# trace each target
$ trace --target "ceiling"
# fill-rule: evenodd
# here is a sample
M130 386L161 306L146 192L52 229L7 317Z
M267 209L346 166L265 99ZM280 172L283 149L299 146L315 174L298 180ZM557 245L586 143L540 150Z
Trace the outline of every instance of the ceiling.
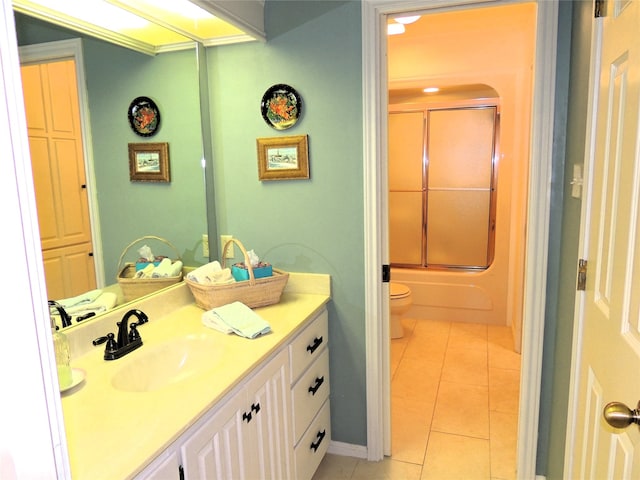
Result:
M258 39L230 23L214 15L209 8L205 9L187 0L12 0L14 11L72 30L151 55L171 51L193 48L195 41L207 46L253 41Z

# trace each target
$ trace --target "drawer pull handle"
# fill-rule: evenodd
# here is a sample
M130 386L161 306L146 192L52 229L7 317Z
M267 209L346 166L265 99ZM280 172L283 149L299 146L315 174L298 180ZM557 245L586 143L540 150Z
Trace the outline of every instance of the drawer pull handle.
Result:
M308 388L308 392L309 392L313 395L315 395L317 391L324 382L324 376L320 377L316 377L315 385Z
M242 418L244 422L245 420L248 424L251 421L252 417L252 416L251 412L244 412Z
M310 448L315 452L316 452L324 438L326 434L326 430L317 433L317 441L311 443Z
M252 404L251 409L253 411L257 414L260 410L261 408L259 403L255 404Z
M307 346L307 351L309 351L311 355L312 354L313 354L316 349L321 345L323 341L323 337L321 336L315 338L313 344Z

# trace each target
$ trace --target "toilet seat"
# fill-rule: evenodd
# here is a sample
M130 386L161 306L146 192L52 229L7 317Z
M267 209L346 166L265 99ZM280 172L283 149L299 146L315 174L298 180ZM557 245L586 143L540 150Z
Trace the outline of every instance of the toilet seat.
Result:
M390 295L391 299L400 299L408 297L411 293L410 289L406 285L392 282L390 282Z

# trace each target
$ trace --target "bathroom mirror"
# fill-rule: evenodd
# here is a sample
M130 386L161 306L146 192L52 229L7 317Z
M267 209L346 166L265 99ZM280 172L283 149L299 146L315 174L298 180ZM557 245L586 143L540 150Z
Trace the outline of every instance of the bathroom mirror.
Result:
M146 55L62 28L16 12L16 27L19 45L31 45L81 37L84 61L90 130L85 141L89 143L92 154L95 195L98 213L97 232L102 248L105 290L118 292L116 281L121 253L134 239L147 235L155 235L165 238L178 247L181 259L186 266L198 266L208 261L202 249L202 235L212 231L213 226L208 225L206 199L202 165L203 147L200 111L199 78L196 48L159 54L155 56ZM168 142L172 182L159 184L131 182L129 176L128 143ZM130 127L126 111L133 98L147 96L154 99L162 113L162 125L152 138L139 137ZM124 261L131 261L137 254L135 248Z

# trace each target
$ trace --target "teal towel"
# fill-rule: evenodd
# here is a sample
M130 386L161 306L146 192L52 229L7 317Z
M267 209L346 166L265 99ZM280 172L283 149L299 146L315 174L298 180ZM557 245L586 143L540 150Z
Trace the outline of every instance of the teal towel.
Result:
M254 338L261 335L269 333L271 330L269 323L244 304L237 301L230 304L215 308L202 314L202 322L208 327L216 329L225 333L232 333L248 338Z

